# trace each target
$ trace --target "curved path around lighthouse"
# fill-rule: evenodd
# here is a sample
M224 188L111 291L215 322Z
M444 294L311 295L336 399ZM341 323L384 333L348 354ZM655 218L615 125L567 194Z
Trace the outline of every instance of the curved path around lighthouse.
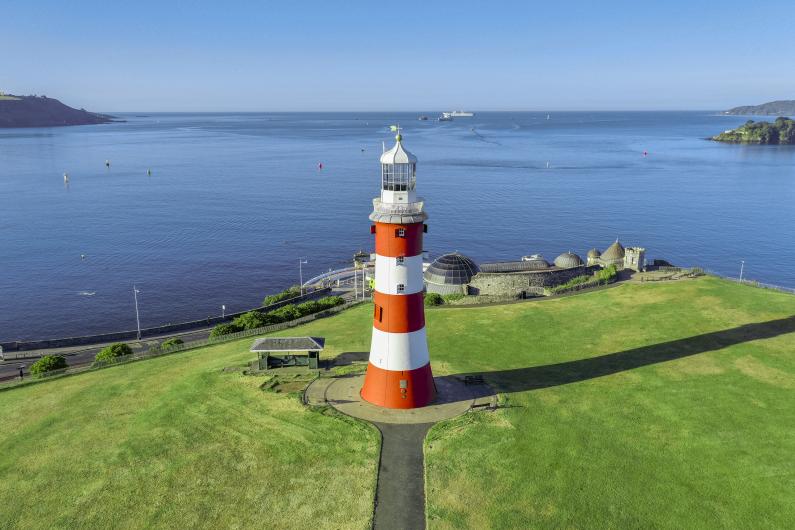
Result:
M328 404L347 415L373 423L381 433L382 441L374 511L373 528L381 530L425 529L424 462L423 444L426 434L435 423L461 415L474 407L492 407L496 405L496 397L486 385L466 385L462 379L454 377L435 377L438 396L433 404L422 408L402 410L381 408L363 401L359 394L364 378L362 374L335 378L321 378L314 381L306 390L305 399L307 403L315 405Z

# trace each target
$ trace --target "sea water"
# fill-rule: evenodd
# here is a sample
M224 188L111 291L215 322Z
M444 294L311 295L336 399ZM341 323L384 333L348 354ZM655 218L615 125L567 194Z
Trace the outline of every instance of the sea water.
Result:
M726 145L704 139L748 119L705 112L549 112L483 112L451 122L417 121L418 113L118 114L127 122L93 126L0 130L0 341L78 335L136 328L133 285L137 286L142 327L200 318L257 306L265 295L299 282L299 259L304 258L303 278L349 265L356 250L372 250L368 216L379 189L379 154L395 142L388 125L401 124L405 146L418 157L417 185L429 215L425 247L431 257L457 250L480 262L515 259L538 252L550 260L569 249L583 256L592 246L603 250L618 238L624 244L646 247L648 259L661 258L682 266L696 266L738 277L742 262L746 278L795 288L795 147Z

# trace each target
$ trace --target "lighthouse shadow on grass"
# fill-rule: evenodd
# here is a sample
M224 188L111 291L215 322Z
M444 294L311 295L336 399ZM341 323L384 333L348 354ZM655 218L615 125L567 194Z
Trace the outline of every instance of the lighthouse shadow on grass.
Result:
M795 315L765 322L747 324L733 328L636 348L594 357L565 362L556 364L478 373L464 373L447 376L438 379L452 378L461 379L467 376L482 376L494 392L519 392L545 388L583 381L655 364L722 349L735 345L756 340L772 338L795 332Z

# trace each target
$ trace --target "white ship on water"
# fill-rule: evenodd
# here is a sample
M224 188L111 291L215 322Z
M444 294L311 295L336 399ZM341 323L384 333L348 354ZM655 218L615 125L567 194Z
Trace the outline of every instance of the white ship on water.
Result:
M444 111L437 121L452 121L456 117L473 117L474 113L466 111L458 110L457 111L445 112Z

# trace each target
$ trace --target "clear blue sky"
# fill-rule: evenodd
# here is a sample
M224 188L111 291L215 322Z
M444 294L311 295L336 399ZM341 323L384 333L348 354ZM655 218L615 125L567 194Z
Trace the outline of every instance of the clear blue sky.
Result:
M355 110L437 110L459 108L478 110L677 109L720 109L736 105L795 98L795 44L791 24L795 11L792 0L754 2L677 0L655 2L593 1L498 2L440 1L290 1L256 2L96 1L64 2L40 0L7 2L0 9L0 91L45 94L75 106L100 111Z

